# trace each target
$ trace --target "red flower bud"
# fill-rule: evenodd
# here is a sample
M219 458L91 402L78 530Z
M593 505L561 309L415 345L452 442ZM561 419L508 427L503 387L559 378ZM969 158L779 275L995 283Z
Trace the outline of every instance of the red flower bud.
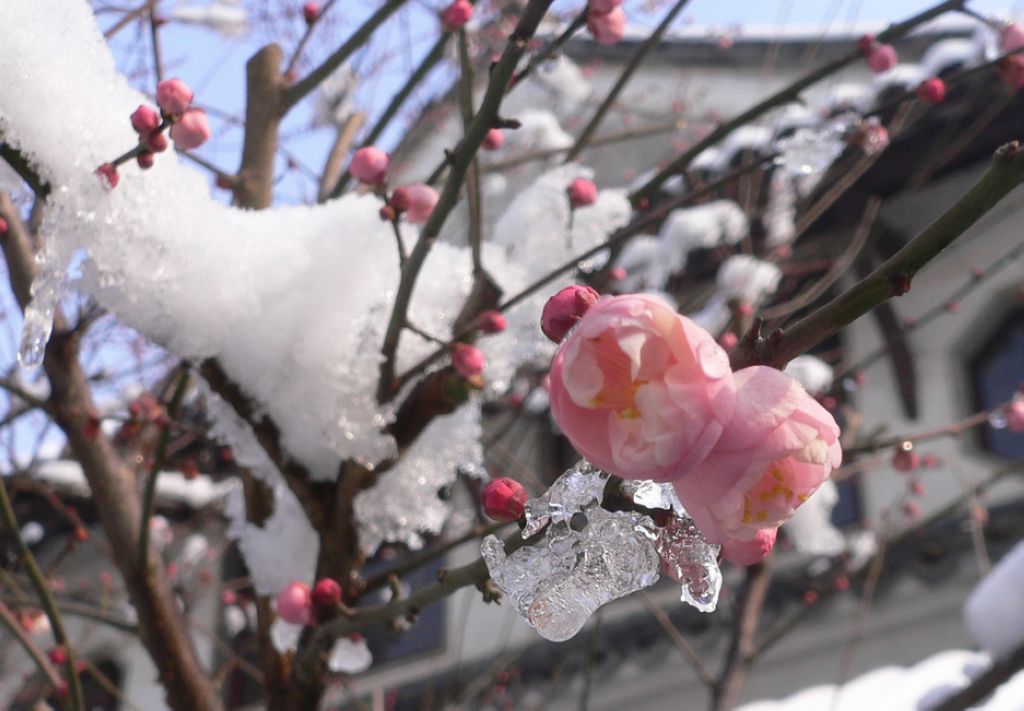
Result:
M312 603L316 607L333 607L339 604L342 598L342 592L339 583L333 579L329 578L322 578L316 582L312 591L311 596Z
M593 205L597 198L597 187L593 181L583 178L576 178L570 184L567 190L571 206L574 208Z
M444 31L449 32L455 31L461 28L472 18L473 12L473 7L468 0L455 0L450 5L441 12L440 17Z
M47 656L52 663L57 666L65 664L68 658L67 651L63 646L56 646L48 650Z
M312 25L320 18L320 8L317 2L307 2L303 5L302 10L304 19L307 25Z
M143 138L148 136L157 129L161 122L158 113L150 107L141 104L130 116L132 126L137 133Z
M507 320L502 314L495 310L488 310L481 314L478 319L478 326L481 331L492 334L503 332L507 327Z
M485 360L483 353L477 347L463 343L455 343L452 347L452 362L455 369L462 376L467 378L481 374L484 368Z
M485 512L489 517L497 521L515 521L523 516L528 495L522 484L516 480L506 477L502 477L490 481L484 488L481 495L482 504Z
M144 170L151 168L154 165L155 157L153 153L148 151L144 151L136 156L136 161L139 167Z
M911 472L917 469L920 465L920 457L917 453L913 451L913 444L906 442L896 449L892 459L892 467L898 471L907 472Z
M482 145L482 147L486 150L492 151L501 148L504 142L504 134L502 130L497 128L492 128L485 135Z
M147 147L153 152L164 152L168 147L169 143L166 135L162 132L156 133L150 135L147 140Z
M598 293L590 287L586 286L573 285L562 289L547 301L542 311L541 322L541 327L543 334L556 343L560 343L583 315L600 298Z

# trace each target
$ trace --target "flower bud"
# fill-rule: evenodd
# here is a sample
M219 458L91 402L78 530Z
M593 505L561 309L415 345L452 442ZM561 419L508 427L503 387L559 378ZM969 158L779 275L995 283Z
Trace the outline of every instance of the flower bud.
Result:
M892 45L876 43L869 50L866 57L868 65L872 72L881 73L891 69L897 64L897 53Z
M0 236L4 235L8 232L9 226L7 220L0 216Z
M179 149L186 150L197 148L210 138L211 132L205 112L200 109L188 109L177 122L172 125L170 131L171 137Z
M312 602L309 586L304 583L293 580L278 592L276 603L278 615L285 621L292 624L307 625L312 619Z
M67 650L61 645L59 645L49 649L47 655L52 664L59 666L65 664L67 660Z
M478 326L480 330L486 333L493 334L503 332L507 327L507 319L499 312L495 310L488 310L481 314L478 319Z
M871 34L864 34L858 40L857 45L860 52L866 56L877 43L875 35Z
M727 331L720 336L718 340L720 346L726 350L730 350L736 346L738 342L738 338L736 334L730 331Z
M447 32L452 32L460 29L472 18L473 12L473 7L468 0L454 0L448 7L443 10L440 16L443 29Z
M307 2L303 5L302 10L304 19L307 25L312 25L320 18L320 8L317 2Z
M194 94L191 88L183 81L177 77L159 82L157 87L156 100L159 107L165 114L177 116L183 114L193 101Z
M163 132L150 134L146 142L149 150L153 152L164 152L168 147L169 143L166 136Z
M515 521L523 516L528 495L522 484L516 480L506 477L502 477L493 480L486 484L481 495L481 499L484 511L490 518L496 521L507 522Z
M482 146L485 150L493 151L501 148L504 142L504 134L502 130L497 128L492 128L485 135Z
M541 322L541 331L553 342L560 343L586 312L600 297L596 291L589 286L572 285L561 290L551 297L546 303L542 311Z
M597 189L596 185L593 181L583 178L576 178L570 184L567 190L571 206L575 208L592 205L597 200Z
M389 155L375 146L367 146L356 151L349 166L349 172L360 182L370 185L377 185L382 182L387 172L389 164Z
M920 100L926 103L933 104L941 103L945 99L946 93L946 88L944 82L937 77L933 77L922 82L917 88L915 93Z
M114 188L118 185L119 179L119 175L115 166L110 163L105 163L95 170L95 174L99 176L110 189Z
M999 44L1001 52L1006 53L1016 50L1024 46L1024 30L1017 24L1011 22L1006 25L1000 33Z
M145 151L136 155L136 161L139 167L144 170L151 168L154 165L155 159L154 153L149 151Z
M600 14L607 14L622 4L622 0L588 0L588 11Z
M342 598L342 592L339 583L333 579L329 578L322 578L316 582L312 591L311 596L312 603L315 607L322 608L334 607L340 603Z
M437 191L428 185L418 183L399 188L394 192L389 203L396 211L405 213L407 221L413 224L424 224L429 218L439 198Z
M1007 427L1010 431L1019 433L1024 431L1024 399L1017 398L1005 406L1004 415L1006 419Z
M455 369L460 375L467 378L481 374L483 370L485 362L485 358L482 352L474 346L463 343L455 343L452 347L452 362Z
M903 442L896 450L893 456L892 463L893 468L902 472L911 472L916 470L920 465L920 457L913 449L912 443L908 442Z
M596 41L601 44L617 44L623 39L627 22L625 14L621 7L616 7L606 13L600 13L592 11L587 13L587 29Z
M131 114L130 118L133 129L142 137L147 137L158 128L161 122L160 118L157 112L148 106L141 105Z

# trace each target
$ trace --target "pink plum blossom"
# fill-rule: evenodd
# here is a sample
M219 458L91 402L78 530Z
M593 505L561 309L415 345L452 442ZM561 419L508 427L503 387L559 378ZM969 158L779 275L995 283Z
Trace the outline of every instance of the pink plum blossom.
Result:
M640 294L603 298L590 307L559 348L550 371L550 395L552 416L574 447L595 466L624 478L669 481L684 475L709 454L732 415L735 401L735 388L727 355L710 334L657 298Z
M621 7L616 7L607 13L589 12L587 18L587 29L596 41L601 44L616 44L622 40L625 34L627 20L624 12Z
M439 198L437 190L425 184L417 183L396 189L389 203L396 211L405 212L407 221L413 224L424 224L429 218Z
M174 115L182 115L193 101L194 95L192 90L183 80L176 78L160 81L157 88L156 100L159 107L165 114Z
M374 185L381 183L387 172L389 164L389 157L387 153L374 146L366 146L356 151L349 166L349 170L356 179L365 184Z
M502 130L497 128L491 128L485 135L482 145L483 149L491 151L500 149L504 142L504 134Z
M186 150L197 148L207 141L212 133L204 110L192 108L184 112L180 119L171 126L170 135L179 149Z
M771 552L775 544L777 536L777 529L773 528L759 529L752 539L748 541L743 541L736 539L729 539L723 542L721 551L723 559L738 566L749 566L763 561Z
M1008 429L1013 432L1024 432L1024 399L1016 397L1013 401L1006 405L1004 413Z
M1000 33L999 43L1000 49L1003 53L1014 51L1024 46L1024 31L1018 24L1010 22L1006 25Z
M472 18L473 12L473 6L466 0L455 0L451 4L442 11L440 16L443 29L449 32L455 31L461 28Z
M478 326L484 333L494 334L502 332L507 328L507 319L499 312L495 310L488 310L481 314L478 319Z
M832 416L808 394L796 380L778 370L764 366L754 366L735 372L736 400L735 409L713 451L697 466L674 481L679 499L710 542L726 544L733 540L751 541L764 529L776 528L791 518L796 509L813 494L841 462L840 431Z
M157 129L161 122L160 118L156 111L149 107L141 104L131 115L130 118L133 129L143 138L148 137L151 133Z
M457 343L452 346L452 362L455 369L462 376L467 378L479 375L482 373L485 363L485 358L482 352L474 346L463 343Z
M596 200L598 191L595 183L589 179L583 178L576 178L570 184L567 190L570 202L573 208L575 208L592 205Z
M311 591L307 584L293 580L279 591L276 601L277 613L285 621L292 624L304 625L309 624L312 618L312 608Z
M541 327L543 334L556 343L560 343L586 312L601 297L594 289L588 286L572 285L564 288L548 299L543 309L541 319Z

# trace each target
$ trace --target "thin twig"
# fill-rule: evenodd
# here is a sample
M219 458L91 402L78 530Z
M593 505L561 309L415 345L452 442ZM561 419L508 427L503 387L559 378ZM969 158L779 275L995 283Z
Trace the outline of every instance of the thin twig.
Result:
M325 14L329 11L337 0L328 0L319 11L314 21L308 24L286 66L284 73L287 75L293 71L296 67L306 46L311 38L315 29L321 22Z
M59 687L61 679L37 645L25 632L22 626L7 606L0 601L0 622L21 645L32 660L54 688Z
M480 168L478 159L475 154L466 176L467 205L469 222L468 234L474 276L483 273L481 250L482 244L482 196L480 188ZM459 102L464 131L468 129L473 119L473 93L474 73L465 29L459 29L458 48L460 65Z
M645 40L640 46L623 69L620 75L586 126L582 131L564 159L566 163L575 160L586 147L607 113L615 103L635 72L647 56L660 42L673 21L687 5L690 0L677 0L658 26Z
M698 677L710 690L715 684L715 680L703 663L700 657L664 611L654 601L646 591L642 590L636 594L640 600L662 628L665 633L676 648L692 666Z
M588 12L586 4L584 7L569 24L564 31L531 57L524 69L515 75L510 83L513 88L518 85L532 73L541 64L554 56L573 35L586 24Z

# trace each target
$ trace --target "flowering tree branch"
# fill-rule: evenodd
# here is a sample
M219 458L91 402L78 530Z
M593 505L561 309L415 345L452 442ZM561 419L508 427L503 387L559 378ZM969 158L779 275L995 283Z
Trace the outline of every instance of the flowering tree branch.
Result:
M758 363L781 367L864 314L894 296L901 295L909 290L913 278L921 268L959 237L1010 192L1024 181L1024 156L1017 141L998 148L990 168L973 187L948 210L896 254L849 290L784 331L776 330L766 338L761 337L758 326L731 355L734 369Z
M809 73L731 119L720 124L706 136L666 166L630 196L634 205L639 205L645 198L649 199L668 178L684 171L701 152L719 142L737 128L747 124L774 108L799 99L800 95L805 89L835 73L862 57L860 49L855 49L847 54ZM889 42L904 36L916 27L947 12L960 9L965 5L966 0L945 0L880 33L876 39L880 42Z
M500 59L492 68L488 87L473 121L469 124L461 141L449 155L450 173L436 205L428 220L422 227L419 239L410 254L402 273L381 351L382 359L377 395L380 402L389 401L395 392L395 361L400 338L418 275L445 221L458 200L464 179L487 132L493 127L510 78L544 15L553 0L530 0L521 15L518 23Z

